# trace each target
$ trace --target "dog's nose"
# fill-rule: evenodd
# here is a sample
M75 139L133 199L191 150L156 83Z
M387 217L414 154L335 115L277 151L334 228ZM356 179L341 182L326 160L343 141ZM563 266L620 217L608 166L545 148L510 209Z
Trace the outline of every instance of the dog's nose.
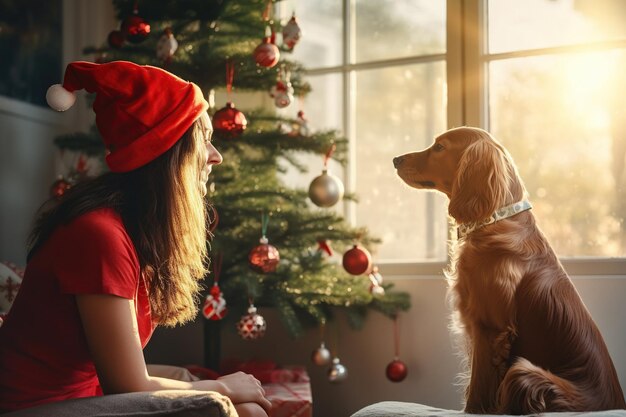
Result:
M400 156L393 158L393 164L395 168L398 168L401 164L404 159L404 156Z

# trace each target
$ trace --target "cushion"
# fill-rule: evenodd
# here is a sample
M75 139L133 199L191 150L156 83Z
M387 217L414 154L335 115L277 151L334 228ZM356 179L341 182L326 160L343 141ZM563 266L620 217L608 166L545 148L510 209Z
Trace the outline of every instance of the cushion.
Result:
M354 413L351 417L435 417L458 416L476 416L456 410L451 410L436 408L416 403L386 401L373 404L366 407ZM580 417L626 417L626 410L610 410L608 411L584 412L575 412L545 413L540 416L544 417L571 417L575 416Z
M164 416L181 417L236 417L237 414L230 400L226 397L214 392L207 392L191 390L164 390L152 392L137 392L67 400L16 411L1 415L4 417L123 417L127 416L158 417Z
M187 369L182 367L166 365L156 364L148 364L146 365L149 376L158 377L171 379L188 382L196 381L200 379L194 375Z

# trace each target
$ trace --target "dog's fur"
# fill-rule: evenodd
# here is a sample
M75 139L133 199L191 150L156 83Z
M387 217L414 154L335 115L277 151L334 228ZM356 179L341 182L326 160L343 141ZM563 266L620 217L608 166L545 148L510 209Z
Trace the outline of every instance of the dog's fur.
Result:
M523 414L553 411L588 411L626 408L624 398L615 369L602 336L550 245L535 223L531 209L477 229L458 241L448 273L449 293L453 303L452 324L465 336L469 383L465 391L465 411L473 413L496 413ZM394 158L394 164L401 179L414 188L437 190L449 197L449 213L458 224L478 222L489 217L498 209L522 200L526 197L526 191L515 166L507 151L487 132L477 128L461 127L442 133L428 149Z

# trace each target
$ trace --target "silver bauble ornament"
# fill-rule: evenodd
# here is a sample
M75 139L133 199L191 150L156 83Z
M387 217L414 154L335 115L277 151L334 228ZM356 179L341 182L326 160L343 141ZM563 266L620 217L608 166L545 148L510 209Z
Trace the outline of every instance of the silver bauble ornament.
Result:
M320 346L312 352L311 359L314 364L319 366L328 365L331 360L331 355L330 351L326 347L323 341Z
M328 378L330 382L340 382L346 379L348 375L347 369L340 363L339 358L335 357L332 361L331 367L328 371Z
M314 204L320 207L330 207L336 204L344 195L344 186L340 179L332 174L328 173L328 170L324 169L321 175L315 178L310 185L308 195Z

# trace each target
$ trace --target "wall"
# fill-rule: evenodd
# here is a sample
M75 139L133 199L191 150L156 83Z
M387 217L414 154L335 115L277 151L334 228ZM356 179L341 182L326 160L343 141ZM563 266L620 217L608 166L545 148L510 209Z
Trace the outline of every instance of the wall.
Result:
M0 261L9 261L23 265L26 258L26 243L34 215L40 206L49 197L49 188L58 175L63 172L58 159L59 152L53 143L54 137L60 134L85 129L91 124L93 117L84 100L84 95L79 94L79 99L72 109L64 113L57 113L52 110L0 96ZM65 0L63 8L64 24L63 42L64 46L63 59L64 64L74 60L93 60L81 54L84 46L98 44L104 40L111 29L116 25L110 1L106 0L93 0L88 2L79 0Z
M445 300L446 285L442 276L420 277L397 277L393 280L386 276L386 280L395 283L397 289L409 292L412 298L412 309L400 316L400 358L408 365L409 375L402 383L392 383L385 378L385 367L393 358L393 329L391 320L377 313L371 313L363 329L359 331L350 330L344 320L340 319L340 341L339 356L349 373L348 379L339 384L330 384L325 376L326 368L312 365L309 354L319 345L319 331L313 329L297 340L291 340L283 330L276 313L268 309L258 309L268 322L267 335L258 341L244 341L237 335L232 323L222 331L222 357L271 359L282 365L297 364L306 366L312 381L315 417L344 417L371 403L388 400L424 403L438 407L456 409L461 408L461 394L454 382L459 369L459 361L447 330L448 312ZM626 389L626 336L623 331L622 321L626 314L626 281L624 276L586 277L574 277L574 283L603 334L618 372L622 386ZM148 363L202 364L202 318L191 324L177 329L158 329L145 352Z

